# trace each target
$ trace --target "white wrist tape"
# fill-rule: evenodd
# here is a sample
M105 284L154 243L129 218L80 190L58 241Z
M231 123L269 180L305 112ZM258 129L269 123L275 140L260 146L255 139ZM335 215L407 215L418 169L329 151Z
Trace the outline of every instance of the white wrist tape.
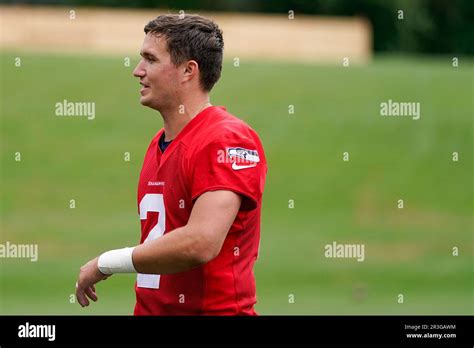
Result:
M106 252L101 255L98 260L98 267L101 273L109 275L116 273L135 273L137 272L133 264L132 258L132 254L135 247L112 250Z

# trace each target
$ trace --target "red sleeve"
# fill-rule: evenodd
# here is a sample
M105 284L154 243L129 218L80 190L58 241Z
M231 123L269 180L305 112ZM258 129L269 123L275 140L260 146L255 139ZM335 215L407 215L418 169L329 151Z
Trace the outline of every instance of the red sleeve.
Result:
M261 200L267 167L263 151L259 143L249 138L244 138L233 135L228 135L222 139L211 142L199 151L192 160L192 177L191 194L193 200L197 199L200 195L208 191L223 190L229 190L241 195L243 198L241 210L250 210L255 209Z

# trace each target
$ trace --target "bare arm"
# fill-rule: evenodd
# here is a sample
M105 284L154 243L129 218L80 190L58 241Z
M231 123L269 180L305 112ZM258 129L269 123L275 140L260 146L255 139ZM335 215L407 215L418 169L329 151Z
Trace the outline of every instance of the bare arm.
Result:
M137 272L145 274L168 274L186 271L208 262L215 258L219 253L228 232L239 210L241 203L241 196L231 191L222 190L203 193L196 201L187 225L172 231L154 240L135 247L132 255L133 265ZM98 270L98 256L81 267L78 281L76 285L76 296L81 306L89 306L88 297L96 302L97 298L94 284L109 277Z
M186 225L147 243L137 246L133 252L133 263L138 273L148 274L168 274L186 271L208 262L215 258L219 253L228 232L240 208L241 198L238 194L230 191L211 191L203 194L196 201L191 213L190 219Z

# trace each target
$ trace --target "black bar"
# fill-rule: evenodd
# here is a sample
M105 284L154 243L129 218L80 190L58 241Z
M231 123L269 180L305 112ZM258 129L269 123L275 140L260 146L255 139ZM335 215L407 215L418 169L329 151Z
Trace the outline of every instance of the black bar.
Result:
M333 345L355 345L380 344L422 346L447 346L452 347L461 346L472 347L474 342L472 331L473 323L472 316L270 316L248 317L145 317L111 316L0 316L1 329L0 344L1 348L15 346L37 345L48 346L71 344L87 346L93 344L102 345L113 345L124 344L136 346L140 344L159 346L174 344L216 344L220 345L253 343L258 344L286 344L291 345L307 343ZM48 332L45 327L32 329L32 325L55 325L55 336L53 341L52 331ZM456 337L434 338L434 334L455 334ZM19 335L35 335L41 331L45 337L19 337ZM406 334L433 335L408 338Z

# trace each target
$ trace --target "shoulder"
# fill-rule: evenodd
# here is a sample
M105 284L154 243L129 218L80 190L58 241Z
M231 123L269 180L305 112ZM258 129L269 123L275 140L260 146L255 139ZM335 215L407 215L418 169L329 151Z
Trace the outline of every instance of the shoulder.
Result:
M230 142L232 143L242 141L248 143L260 143L260 142L257 132L250 127L247 123L230 113L223 108L218 107L214 107L206 121L200 128L199 135L193 142L193 147L200 149L204 148L211 144L221 143L224 144Z

